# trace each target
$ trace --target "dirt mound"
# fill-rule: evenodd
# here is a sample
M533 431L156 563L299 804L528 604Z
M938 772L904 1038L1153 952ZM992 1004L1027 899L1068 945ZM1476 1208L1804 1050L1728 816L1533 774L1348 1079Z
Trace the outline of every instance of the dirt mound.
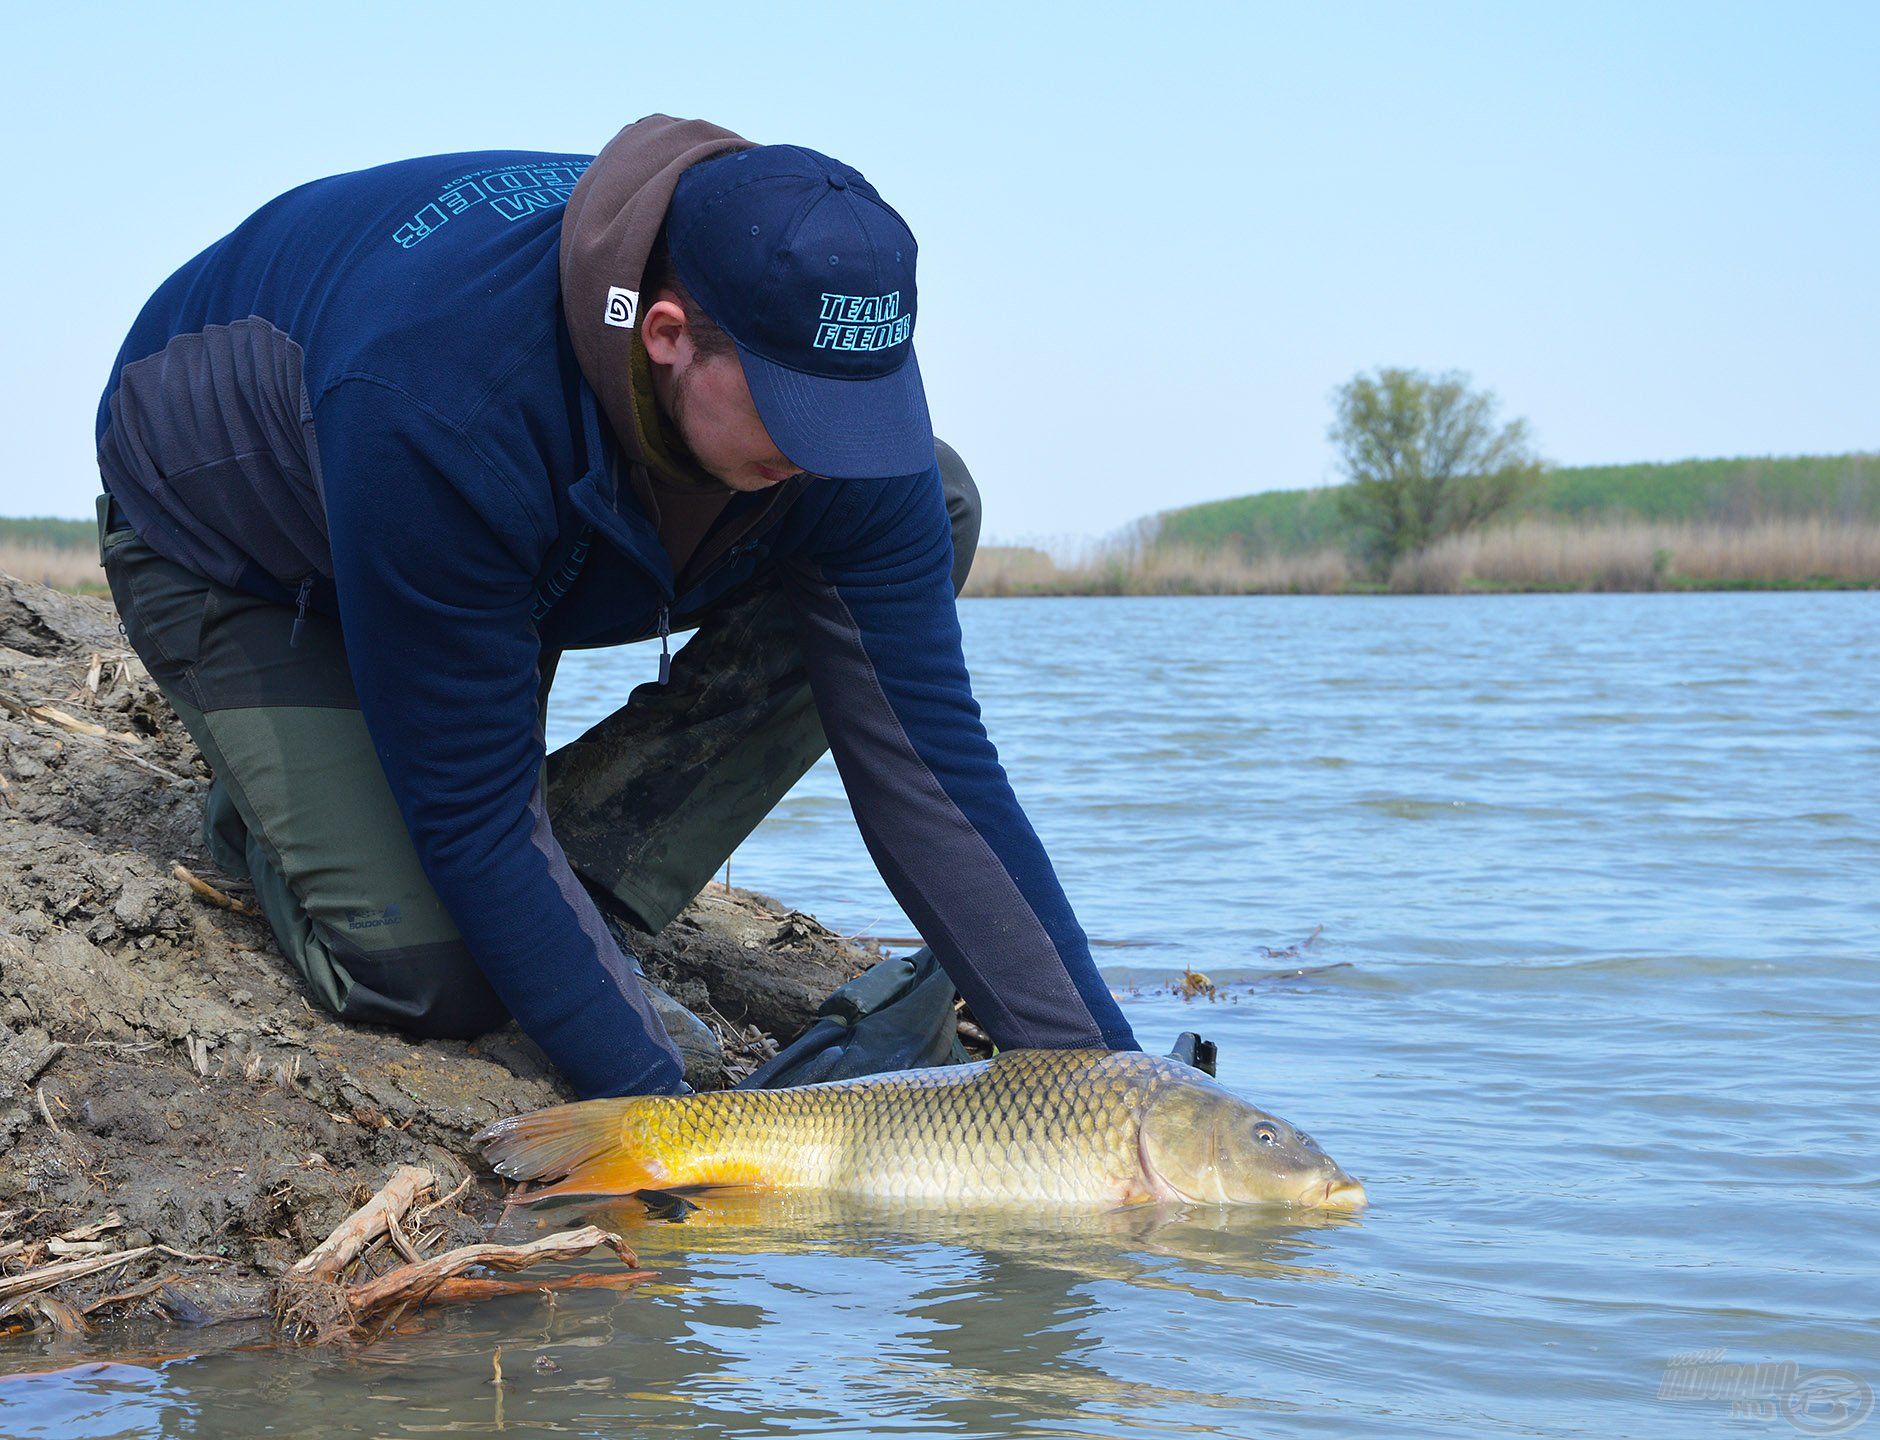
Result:
M492 1119L569 1098L535 1047L514 1027L473 1043L413 1042L387 1031L340 1025L312 1006L261 919L208 904L172 872L179 862L240 900L240 888L213 873L200 842L200 807L209 772L190 739L123 640L110 605L0 576L0 1281L33 1265L151 1244L168 1249L74 1282L59 1293L81 1303L175 1273L175 1284L151 1291L151 1303L220 1313L259 1308L268 1285L401 1164L425 1165L446 1188L481 1170L466 1138ZM808 1022L826 993L878 957L763 896L713 886L664 932L639 946L650 976L714 1022L736 1075ZM496 1186L479 1180L452 1222L470 1240Z

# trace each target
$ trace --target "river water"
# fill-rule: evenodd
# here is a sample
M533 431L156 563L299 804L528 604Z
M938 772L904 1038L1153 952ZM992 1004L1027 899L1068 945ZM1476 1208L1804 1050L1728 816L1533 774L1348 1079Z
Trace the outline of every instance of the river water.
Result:
M1224 1081L1310 1131L1369 1188L1373 1205L1355 1222L1309 1225L1252 1212L1022 1222L744 1201L678 1224L636 1223L630 1238L661 1280L636 1292L511 1301L455 1313L354 1356L220 1351L0 1384L0 1436L434 1435L509 1430L596 1436L1634 1436L1880 1433L1868 1412L1880 1375L1880 886L1880 596L1838 594L1514 597L979 600L962 606L975 686L1008 769L1146 1047L1196 1028L1219 1042ZM827 761L737 854L732 875L852 932L911 933L872 871ZM651 672L642 650L571 657L557 682L552 739L570 738ZM1214 982L1215 999L1181 1000L1169 983L1186 966Z

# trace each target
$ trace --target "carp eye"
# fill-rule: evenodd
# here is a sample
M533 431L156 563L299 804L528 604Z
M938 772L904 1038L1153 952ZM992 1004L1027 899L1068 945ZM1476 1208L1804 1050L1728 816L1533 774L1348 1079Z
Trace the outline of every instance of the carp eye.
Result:
M1278 1144L1278 1136L1274 1127L1263 1123L1255 1127L1255 1137L1261 1144L1271 1146Z

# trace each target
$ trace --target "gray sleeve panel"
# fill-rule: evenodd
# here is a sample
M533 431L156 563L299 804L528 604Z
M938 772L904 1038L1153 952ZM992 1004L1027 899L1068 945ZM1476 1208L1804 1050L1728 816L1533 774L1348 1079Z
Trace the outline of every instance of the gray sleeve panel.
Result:
M251 565L289 586L313 575L331 578L332 564L311 405L304 383L304 354L297 341L261 317L254 316L175 337L161 351L124 366L109 401L109 421L98 451L102 476L133 528L161 554L193 571L232 586Z
M609 931L594 901L571 868L560 845L553 837L542 788L539 783L531 796L529 809L532 823L531 843L543 858L558 891L574 913L583 936L592 944L595 958L642 1025L645 1037L620 1036L621 1045L651 1044L670 1053L676 1065L681 1063L677 1049L653 1009L641 982Z
M1049 934L989 845L957 806L913 745L885 693L862 642L860 627L839 592L820 577L793 570L789 586L814 694L859 827L882 876L996 1042L1003 1048L1105 1047L1106 1042Z

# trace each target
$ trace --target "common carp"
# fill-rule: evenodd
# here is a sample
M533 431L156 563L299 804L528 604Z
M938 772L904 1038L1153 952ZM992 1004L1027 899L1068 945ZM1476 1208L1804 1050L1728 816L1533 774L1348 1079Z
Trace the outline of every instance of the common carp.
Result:
M1247 1102L1181 1061L1139 1053L1090 1050L1016 1050L980 1062L788 1088L576 1102L496 1122L474 1136L498 1173L515 1180L557 1180L525 1200L727 1185L824 1191L933 1205L1116 1207L1154 1201L1357 1208L1365 1191L1306 1134Z

